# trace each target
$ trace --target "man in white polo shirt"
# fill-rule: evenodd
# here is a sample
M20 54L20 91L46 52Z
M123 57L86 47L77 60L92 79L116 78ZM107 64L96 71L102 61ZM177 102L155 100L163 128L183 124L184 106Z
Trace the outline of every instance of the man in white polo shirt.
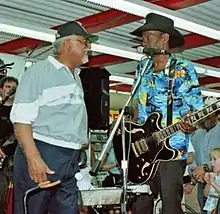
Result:
M83 91L77 68L88 61L87 51L90 47L90 42L97 40L96 36L89 35L79 22L70 22L61 26L58 32L56 40L54 44L54 57L50 56L46 59L35 64L26 71L17 90L15 101L11 114L11 119L14 124L16 135L19 141L19 145L16 151L14 162L14 214L23 214L23 197L26 191L47 180L52 181L61 180L61 184L57 187L41 191L31 196L28 200L29 214L43 214L47 213L56 214L74 214L78 213L75 173L79 170L78 161L82 144L87 144L87 114L83 96Z

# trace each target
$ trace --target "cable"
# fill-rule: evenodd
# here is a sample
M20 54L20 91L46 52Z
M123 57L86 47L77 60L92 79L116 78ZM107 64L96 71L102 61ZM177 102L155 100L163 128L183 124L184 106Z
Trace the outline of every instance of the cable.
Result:
M43 51L40 53L32 57L34 57L35 58L40 56L45 53L46 53L52 49L54 47L49 47L49 48L44 51Z
M157 207L160 201L161 203L162 199L158 199L154 207L154 213L156 214L157 208Z
M52 182L48 181L38 184L39 185L26 191L25 194L23 201L24 209L24 214L28 214L28 208L27 201L28 197L32 192L32 194L37 190L49 188L59 185L62 182L60 180L50 183Z
M92 207L92 209L96 214L100 214L99 213L96 209L97 208Z
M184 214L200 214L198 213L190 206L184 203L182 203L182 206L186 206L184 207L189 211L184 212ZM161 203L162 199L158 199L154 207L154 213L156 214L157 208L157 207L160 201ZM161 209L159 212L159 214L162 214L163 213Z
M37 187L32 188L25 192L25 195L23 200L24 206L24 214L28 214L27 199L30 193L32 193L37 190L41 188L37 186Z
M198 213L190 206L184 203L182 203L183 207L184 205L186 209L190 211L190 214L200 214ZM185 212L186 214L189 212Z
M54 47L49 47L49 48L34 56L31 56L31 54L33 54L36 50L40 50L42 48L37 48L41 46L38 46L34 48L28 55L25 59L27 59L31 57L34 58L38 57L45 53L46 53L52 49Z

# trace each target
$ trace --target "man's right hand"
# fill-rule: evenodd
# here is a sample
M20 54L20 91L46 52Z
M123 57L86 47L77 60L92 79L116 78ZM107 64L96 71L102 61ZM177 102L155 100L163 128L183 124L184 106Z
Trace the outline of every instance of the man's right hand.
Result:
M47 174L54 174L55 172L50 169L41 157L40 155L37 155L29 159L27 159L28 168L29 172L29 174L32 180L36 183L41 183L47 181Z
M184 184L183 187L184 193L188 195L191 194L192 191L194 186L192 184L188 183L186 184Z

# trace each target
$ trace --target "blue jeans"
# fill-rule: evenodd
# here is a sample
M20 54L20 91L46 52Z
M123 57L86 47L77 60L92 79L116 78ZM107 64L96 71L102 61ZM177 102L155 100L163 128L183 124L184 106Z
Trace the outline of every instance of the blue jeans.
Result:
M76 183L75 174L78 170L79 172L78 163L80 151L78 150L69 149L51 145L35 139L36 146L40 153L42 158L46 163L51 170L55 171L55 174L51 175L48 175L48 180L52 181L61 180L61 184L59 186L48 189L41 190L36 193L29 196L27 201L29 214L43 214L47 213L54 214L79 214L78 207L77 190ZM26 191L34 187L36 187L36 183L32 181L29 175L26 159L20 147L18 146L15 153L14 162L13 178L14 186L14 214L24 214L23 198Z

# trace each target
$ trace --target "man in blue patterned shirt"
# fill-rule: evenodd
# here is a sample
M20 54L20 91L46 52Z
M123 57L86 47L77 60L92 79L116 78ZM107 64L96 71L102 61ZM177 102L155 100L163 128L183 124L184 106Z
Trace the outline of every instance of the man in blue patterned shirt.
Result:
M175 123L179 121L190 112L200 109L203 105L202 97L196 72L192 63L184 59L177 59L176 61L174 56L168 54L166 55L158 55L154 56L145 72L140 84L135 93L134 98L134 119L141 123L144 123L149 115L154 112L159 112L163 114L162 124L165 128L167 125L167 107L169 71L175 60L174 71L174 77L172 91L173 98L172 115L172 123ZM188 146L189 144L189 133L194 129L188 124L182 121L181 126L182 132L178 132L169 139L169 143L172 148L179 149L181 153L177 160L173 161L161 162L157 174L155 178L149 182L154 196L157 196L160 191L162 202L163 214L182 214L181 202L183 194L183 176L186 164ZM174 27L174 21L163 16L152 13L147 15L145 24L132 32L132 34L143 38L143 46L146 48L152 48L158 50L169 50L182 48L184 44L184 37ZM153 197L149 196L144 196L144 199L138 200L133 205L133 213L144 214L153 213ZM135 77L134 84L139 76L146 61L142 60L138 65Z

